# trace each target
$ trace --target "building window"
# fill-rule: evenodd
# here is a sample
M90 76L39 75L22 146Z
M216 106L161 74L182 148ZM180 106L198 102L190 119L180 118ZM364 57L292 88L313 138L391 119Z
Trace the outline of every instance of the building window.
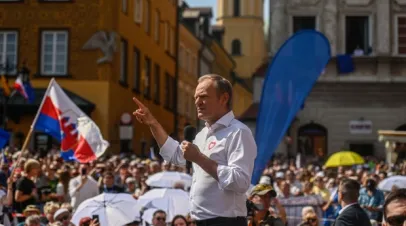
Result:
M127 1L129 0L123 0L121 1L122 3L122 11L123 13L127 13L127 8L128 2Z
M400 54L406 54L406 16L401 16L397 17L397 53Z
M15 75L17 72L17 58L18 50L17 52L18 46L18 33L15 31L0 31L0 74Z
M370 34L369 25L369 16L346 16L346 35L345 39L346 43L346 54L363 55L369 55L371 51L370 41L369 32Z
M179 67L183 69L184 67L184 55L185 55L183 46L181 45L179 45L178 60Z
M138 48L134 47L133 54L133 88L134 90L139 92L140 90L141 71L141 54Z
M145 5L145 31L148 35L150 33L151 25L151 7L150 3L151 4L149 0L146 0L145 3L146 7Z
M234 0L233 12L233 16L236 17L240 16L240 0Z
M190 52L191 51L187 50L185 52L185 70L188 74L190 71L190 63L191 61L190 56L191 58Z
M170 52L173 57L175 54L175 30L176 29L172 28L170 30Z
M168 35L170 35L169 32L170 34L169 29L170 29L169 26L169 22L167 21L165 22L164 31L164 47L165 51L169 51L170 36Z
M241 55L241 41L238 39L234 39L232 42L231 47L232 56L233 55Z
M154 26L155 30L154 34L154 38L157 43L159 43L160 33L160 13L159 11L155 11L155 19Z
M125 84L127 84L127 70L128 52L127 54L128 48L128 44L126 40L122 39L121 41L120 48L120 62L121 60L120 69L120 80L119 78L120 83Z
M315 30L316 28L316 17L314 16L293 16L292 23L293 32L291 33L295 33L301 30L306 29L310 29Z
M174 104L174 80L171 75L170 76L167 72L165 75L165 107L169 109L169 110L173 110Z
M183 104L185 97L186 97L183 89L180 85L179 83L178 87L179 85L178 94L179 94L178 101L178 112L181 114L179 115L184 115L184 104Z
M134 0L134 20L136 23L140 23L142 22L143 12L142 14L143 10L142 5L142 0Z
M154 69L154 99L155 103L159 104L160 102L160 66L157 64L155 64Z
M67 75L68 51L68 31L43 31L42 34L41 46L42 44L41 52L42 50L41 57L41 75Z
M149 98L151 97L151 59L149 57L145 57L144 68L144 97Z
M195 56L192 57L192 63L191 61L192 67L191 75L192 73L192 75L196 75L197 77L197 57Z

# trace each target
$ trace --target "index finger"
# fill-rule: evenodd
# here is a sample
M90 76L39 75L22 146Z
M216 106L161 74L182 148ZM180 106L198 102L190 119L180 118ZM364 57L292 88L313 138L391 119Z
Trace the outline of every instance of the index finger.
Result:
M145 105L142 105L144 104L135 97L133 97L133 101L137 104L139 108L144 109L146 108Z

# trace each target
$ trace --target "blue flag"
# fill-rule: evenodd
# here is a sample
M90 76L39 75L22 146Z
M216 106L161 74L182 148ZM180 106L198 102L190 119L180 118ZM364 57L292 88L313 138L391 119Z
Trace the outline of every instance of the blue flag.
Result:
M24 86L27 96L28 101L30 104L34 103L35 99L35 92L31 84L30 80L29 80L25 82L24 81Z
M6 145L10 138L10 133L2 129L0 129L0 149L4 148L5 144Z
M275 56L267 71L263 87L261 100L256 125L256 132L255 136L258 149L257 157L255 161L254 169L251 183L254 184L258 183L264 169L271 158L274 152L282 140L293 119L300 109L315 83L325 68L330 59L331 54L329 41L324 35L319 32L312 30L302 30L291 37L284 43Z

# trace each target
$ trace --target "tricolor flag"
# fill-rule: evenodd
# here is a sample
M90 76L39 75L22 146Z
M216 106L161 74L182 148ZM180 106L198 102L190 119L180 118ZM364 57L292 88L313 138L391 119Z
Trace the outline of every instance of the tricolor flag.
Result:
M61 142L61 155L64 160L69 161L76 160L82 163L86 163L95 160L103 154L109 145L107 141L103 140L102 136L99 129L92 120L75 105L53 78L52 78L33 123L33 129L44 132L52 136Z
M29 80L25 82L24 82L21 74L20 74L15 81L14 85L14 89L18 91L29 103L33 103L35 99L34 91L31 85Z

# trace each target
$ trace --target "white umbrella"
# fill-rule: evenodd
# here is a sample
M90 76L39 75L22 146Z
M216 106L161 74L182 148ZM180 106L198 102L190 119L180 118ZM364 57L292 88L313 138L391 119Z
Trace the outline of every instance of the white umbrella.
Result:
M91 217L91 219L93 215L98 215L100 224L100 226L122 226L131 222L136 221L140 221L140 209L136 201L131 195L122 193L116 194L103 193L103 194L97 196L89 199L80 204L73 216L71 222L77 226L83 217Z
M183 182L185 185L185 187L190 187L192 183L192 178L193 177L188 174L179 172L163 171L165 172L160 172L155 174L151 176L146 180L146 184L149 186L153 187L168 188L173 188L174 184L177 182Z
M188 193L182 190L178 189L173 189L164 188L160 189L153 189L147 192L143 195L139 197L138 201L138 205L139 205L138 209L141 209L142 207L159 209L165 211L167 215L167 221L172 221L173 217L179 214L182 215L186 215L190 212L189 195Z
M378 184L378 188L383 191L391 191L393 187L394 186L399 189L400 188L406 188L406 176L391 176L393 177L389 177L383 180Z

